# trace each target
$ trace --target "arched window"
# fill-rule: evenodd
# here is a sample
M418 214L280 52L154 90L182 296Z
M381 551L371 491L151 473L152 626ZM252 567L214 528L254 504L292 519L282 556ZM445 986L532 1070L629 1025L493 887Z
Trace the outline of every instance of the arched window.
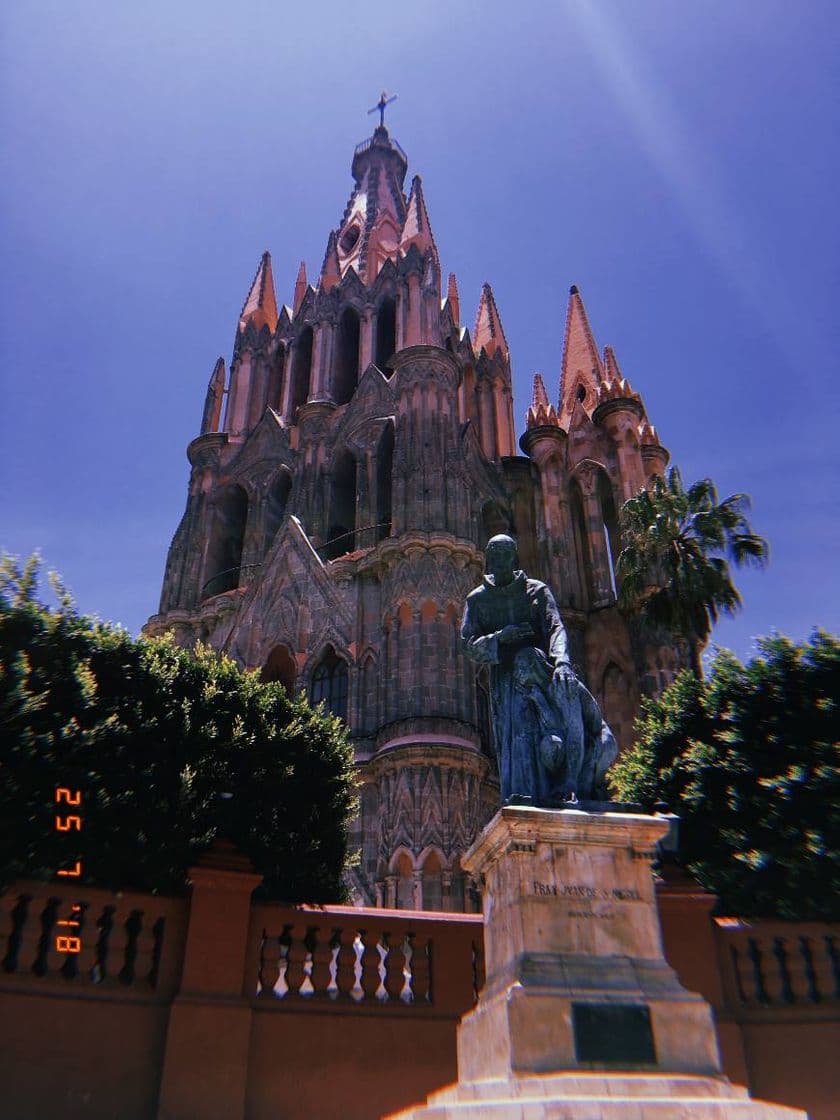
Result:
M361 730L368 733L374 731L377 725L378 697L376 662L373 654L369 654L362 664L360 679L360 685L358 703Z
M435 910L439 911L443 909L442 870L442 865L440 857L436 851L431 851L424 862L422 872L423 910Z
M380 370L385 370L396 349L396 306L394 301L389 298L384 300L378 309L376 327L375 363Z
M273 542L284 516L291 487L291 477L285 470L281 470L270 486L266 498L264 517L264 537L263 556L267 553Z
M264 683L275 681L280 683L289 697L293 697L297 670L296 662L290 650L284 645L278 645L271 652L259 675Z
M245 490L237 484L231 484L221 491L215 500L212 530L205 569L207 577L202 590L202 598L207 598L237 588L240 582L240 568L248 510L248 499Z
M346 662L335 653L330 646L325 655L313 671L310 696L313 707L323 701L328 711L346 721L348 708L348 667Z
M313 338L313 332L311 327L306 327L299 336L294 347L292 359L292 382L290 402L290 411L292 420L297 409L305 403L309 397L312 368Z
M415 909L414 890L413 867L410 858L405 852L401 852L391 873L396 875L395 894L395 908L411 910Z
M359 348L360 326L359 318L354 309L348 307L343 312L338 323L334 388L333 396L336 404L341 405L349 402L357 386L359 371Z
M266 405L276 411L280 409L285 358L285 347L280 343L270 365Z
M587 528L582 498L576 482L571 484L570 509L574 535L579 584L585 601L581 603L571 602L572 607L586 607L593 598L593 576Z
M376 468L377 472L377 486L376 539L381 540L391 535L392 525L392 487L394 436L394 424L389 422L380 440L377 450Z
M621 547L619 526L613 492L609 479L605 473L600 471L598 481L598 492L602 514L609 569L610 583L614 597L617 593L615 577L615 567Z
M331 476L331 490L328 534L324 552L327 559L331 560L352 551L355 547L356 497L357 485L357 466L355 458L348 450L336 457Z

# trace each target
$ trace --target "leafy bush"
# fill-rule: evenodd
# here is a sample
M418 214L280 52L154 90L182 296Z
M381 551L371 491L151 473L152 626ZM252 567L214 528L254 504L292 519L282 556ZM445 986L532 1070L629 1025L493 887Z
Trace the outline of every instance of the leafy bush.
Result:
M836 920L840 916L840 640L819 630L809 642L798 644L781 635L760 640L760 655L744 666L729 651L718 652L706 683L684 671L658 699L646 701L636 727L638 740L615 765L609 775L614 794L621 800L641 802L647 808L660 798L682 817L680 858L703 885L717 893L724 913L751 916Z
M186 871L221 831L264 875L263 893L289 901L335 901L343 897L342 879L347 859L347 827L355 809L352 750L342 723L320 710L313 711L301 696L290 702L279 684L265 684L205 647L189 653L166 639L133 639L123 629L77 614L68 595L58 584L59 606L51 610L37 599L37 558L22 567L7 557L0 571L0 884L20 876L51 879L57 869L82 860L84 883L175 893L184 887ZM54 816L75 810L54 804L57 785L82 790L82 831L56 832Z

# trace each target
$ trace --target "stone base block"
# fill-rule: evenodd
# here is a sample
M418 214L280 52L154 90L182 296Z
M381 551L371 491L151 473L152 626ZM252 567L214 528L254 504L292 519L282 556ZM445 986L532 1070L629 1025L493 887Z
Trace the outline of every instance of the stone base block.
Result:
M745 1089L731 1085L724 1077L697 1077L598 1072L594 1074L576 1073L464 1082L432 1094L426 1104L395 1113L389 1120L807 1120L806 1114L796 1109L751 1099Z
M701 998L678 987L668 999L652 999L643 992L589 991L584 994L516 984L481 1000L475 1009L463 1018L458 1033L458 1067L461 1080L506 1079L516 1075L608 1067L712 1075L719 1072L719 1058L710 1007ZM592 1007L642 1010L650 1024L650 1052L646 1054L643 1039L627 1039L627 1049L588 1060L576 1044L575 1015Z

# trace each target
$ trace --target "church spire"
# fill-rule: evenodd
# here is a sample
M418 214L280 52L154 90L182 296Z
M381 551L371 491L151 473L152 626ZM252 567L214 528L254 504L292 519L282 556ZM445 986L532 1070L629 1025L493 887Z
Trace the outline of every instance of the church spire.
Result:
M506 359L509 355L509 350L491 287L488 283L484 283L478 309L473 340L473 346L476 353L480 353L483 348L491 359L497 351L501 351Z
M560 383L560 406L562 414L571 415L578 400L591 413L597 399L598 388L604 376L603 366L578 288L574 284L570 289Z
M267 325L273 333L276 327L278 316L270 253L266 250L262 255L254 278L240 315L240 331L250 324L258 330Z
M301 260L295 284L293 302L293 313L297 313L304 299L308 285L306 267L305 262Z
M431 250L436 260L438 259L437 249L431 229L422 188L422 183L419 175L415 175L412 181L411 190L407 206L407 212L401 235L399 247L403 254L407 253L411 245L416 245L422 255Z

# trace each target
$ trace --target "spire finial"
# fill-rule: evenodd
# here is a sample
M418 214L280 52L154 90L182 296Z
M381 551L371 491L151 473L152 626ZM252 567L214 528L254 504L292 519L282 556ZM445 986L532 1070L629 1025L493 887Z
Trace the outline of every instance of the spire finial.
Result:
M387 91L383 90L380 95L379 100L375 106L368 110L369 115L379 110L380 116L380 127L384 127L384 116L385 108L397 99L397 95L388 96Z

